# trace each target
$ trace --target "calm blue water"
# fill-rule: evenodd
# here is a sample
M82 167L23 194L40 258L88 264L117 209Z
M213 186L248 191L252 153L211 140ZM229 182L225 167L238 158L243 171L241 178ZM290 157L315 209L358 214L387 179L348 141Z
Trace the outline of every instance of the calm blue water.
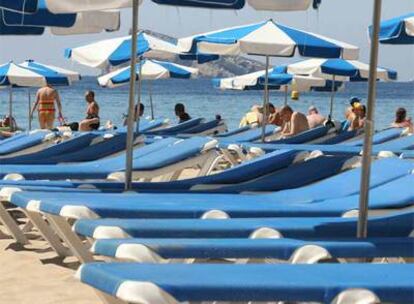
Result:
M231 129L237 127L241 117L254 103L261 104L262 100L262 93L257 91L221 91L213 88L209 79L199 79L197 80L161 80L153 82L153 96L156 116L168 117L172 122L176 121L173 112L175 103L181 102L186 104L188 111L192 117L204 117L208 119L214 118L215 114L220 113ZM99 88L94 77L86 77L82 80L70 87L58 88L62 98L64 116L70 121L78 121L84 118L86 108L83 96L85 91L90 89L96 91L96 98L101 108L101 117L103 121L110 120L117 124L121 123L123 113L125 113L128 101L128 87L113 89ZM402 106L408 110L410 115L414 117L414 83L378 83L377 103L375 119L377 129L386 127L393 120L395 108ZM348 103L348 98L352 96L358 96L366 100L367 94L367 83L352 83L347 85L345 91L337 93L334 111L334 117L340 119L344 117L344 110ZM316 105L323 114L327 114L329 107L329 101L330 93L322 93L313 92L302 94L299 101L290 102L291 106L296 110L305 112L310 105ZM19 126L27 128L27 89L14 89L14 105L13 110ZM8 90L0 90L0 115L8 114ZM283 104L284 94L277 92L271 92L270 101L277 106ZM149 110L148 83L144 82L143 93L143 102L146 107L146 114L150 114ZM32 126L37 127L37 118ZM35 92L32 88L32 100Z

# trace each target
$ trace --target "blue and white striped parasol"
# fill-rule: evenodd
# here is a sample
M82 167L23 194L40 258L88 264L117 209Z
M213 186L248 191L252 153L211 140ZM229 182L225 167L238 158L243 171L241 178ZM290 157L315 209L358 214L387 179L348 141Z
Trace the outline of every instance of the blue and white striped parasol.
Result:
M303 57L358 59L359 48L355 46L329 38L319 35L299 30L286 26L277 23L272 20L268 20L263 22L241 26L234 27L196 35L190 37L179 39L178 45L189 52L194 52L198 51L202 53L222 55L238 55L243 54L269 56L288 57L293 57L297 51Z
M49 69L45 69L33 68L26 66L26 67L10 62L0 66L0 87L9 87L9 116L12 117L13 92L12 87L39 87L44 86L48 84L56 86L63 86L68 85L72 82L69 77L63 74L58 73ZM29 129L30 127L31 118L29 114ZM30 92L29 95L29 107L30 109Z
M12 62L0 65L0 86L7 86L30 87L39 87L47 85L45 84L60 85L70 85L70 80L67 76L60 74L56 72L20 66Z
M84 34L99 33L103 31L117 31L120 27L120 11L98 11L67 14L54 14L49 11L46 6L44 0L39 0L38 8L35 12L30 14L12 11L0 8L0 35L42 35L46 27L50 28L51 32L56 35L67 35Z
M182 79L188 79L198 74L198 69L163 61L145 59L136 65L136 80L154 80L171 78ZM99 85L103 87L113 88L128 84L130 83L131 67L128 66L99 77L98 80ZM154 110L152 94L152 87L150 81L149 93L150 93L151 116L154 120Z
M331 81L332 90L331 88L330 112L329 117L333 116L332 115L336 88L335 88L337 81L343 82L350 81L367 81L369 76L369 65L359 61L354 60L334 59L318 59L316 58L302 61L280 67L284 72L293 74L306 75L311 75L329 80ZM382 68L377 68L377 80L389 81L397 79L397 72L393 70Z
M284 90L285 88L292 87L297 91L308 91L315 87L323 87L326 83L325 79L311 76L294 75L282 72L275 68L270 70L269 71L269 89L274 90ZM264 90L264 82L265 70L228 78L219 78L213 79L214 86L221 89L240 90Z
M59 13L78 12L83 11L124 8L131 6L131 1L127 0L91 0L87 1L81 0L67 0L63 1L59 0L45 0L49 8L52 12ZM257 10L286 11L291 11L306 10L310 8L312 3L314 8L318 7L321 1L319 0L247 0L248 4L253 8ZM201 1L195 0L152 0L152 2L162 5L184 6L191 7L211 8L220 9L242 9L245 5L246 0L205 0Z
M30 59L31 60L27 60L20 64L20 66L34 70L47 71L45 72L55 73L66 76L68 78L71 83L77 81L81 80L81 76L78 72L69 70L54 66L41 63L35 61Z
M136 68L136 81L140 78L143 80L153 80L171 78L188 79L198 74L198 69L163 61L144 59ZM98 82L100 86L112 88L124 85L129 83L131 71L130 70L130 66L128 66L99 77Z
M74 48L66 49L65 54L66 57L76 62L90 67L103 69L109 66L116 66L124 63L130 61L131 57L131 51L130 51L132 40L131 36L103 40L83 46ZM172 58L183 52L176 44L165 41L143 32L139 32L137 39L137 56L141 56L161 58Z
M40 27L18 26L9 26L4 23L3 16L3 11L4 10L0 9L0 36L12 36L10 35L17 36L27 35L36 36L41 35L45 32L45 28L44 27Z
M320 59L316 58L285 65L280 67L285 72L293 74L306 75L312 75L314 76L332 80L334 76L337 80L346 81L368 81L369 65L359 61L354 60L332 59ZM397 80L397 72L393 70L377 67L377 78L384 81Z
M270 65L269 56L286 57L291 57L298 53L299 55L307 57L357 59L359 52L359 48L349 44L316 34L303 31L279 24L270 19L259 23L244 25L196 35L180 39L179 38L178 45L188 52L196 52L221 55L231 55L233 56L242 54L255 55L260 55L266 57L263 105L264 110L266 111L268 100L268 73ZM266 121L263 121L262 130L262 139L264 142ZM267 117L265 112L263 117Z
M379 39L380 43L385 44L414 44L414 12L408 14L388 20L381 22L379 35ZM370 27L369 31L372 35L372 27Z
M38 5L38 0L0 0L0 8L3 8L8 10L13 11L28 13L32 13L36 12Z

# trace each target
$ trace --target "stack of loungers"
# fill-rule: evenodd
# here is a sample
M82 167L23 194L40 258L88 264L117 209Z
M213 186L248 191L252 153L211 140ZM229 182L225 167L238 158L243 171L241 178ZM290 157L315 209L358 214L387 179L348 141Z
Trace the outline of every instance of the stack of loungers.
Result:
M99 147L123 146L124 131L77 134L67 141L20 155L3 153L0 159L0 200L0 222L15 240L23 245L30 243L27 231L34 227L59 256L75 256L81 264L75 275L84 283L94 288L105 303L167 304L217 301L274 303L283 302L360 303L413 303L414 299L414 160L414 136L405 135L401 129L389 129L376 133L373 140L368 229L368 238L356 239L359 202L361 138L355 132L342 132L322 126L290 138L261 143L261 129L243 128L225 133L220 121L205 122L194 118L185 124L164 128L149 128L143 137L136 138L137 147L134 151L134 181L131 191L123 192L124 154L121 149L108 149L99 154ZM25 214L27 220L23 228L8 211L17 208ZM183 179L179 176L187 168L198 168L195 177ZM11 139L3 151L10 149L11 140L24 144L30 136L26 134ZM276 138L279 128L269 127L265 134L270 138ZM231 167L210 175L223 162ZM35 133L38 142L42 137Z

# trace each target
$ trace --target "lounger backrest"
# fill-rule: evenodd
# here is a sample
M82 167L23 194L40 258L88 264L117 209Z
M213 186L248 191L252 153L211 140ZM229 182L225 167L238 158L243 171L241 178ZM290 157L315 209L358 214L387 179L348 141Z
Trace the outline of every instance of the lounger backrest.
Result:
M232 130L219 134L216 135L216 137L222 138L230 136L244 132L248 130L250 130L250 126L246 126Z
M329 128L324 126L320 126L303 132L294 136L287 138L268 142L268 143L281 144L291 144L304 143L321 137L327 134L329 130Z
M349 156L331 156L327 157L320 157L288 166L273 173L261 176L256 179L236 185L231 185L213 190L214 192L229 193L237 193L249 191L278 191L288 189L298 188L323 179L328 178L340 172L344 165L350 158Z
M375 146L376 149L384 151L392 151L405 150L405 149L409 150L413 148L414 148L414 135L410 135L412 136L406 136L395 139Z
M168 165L173 164L186 159L190 157L198 155L205 148L206 144L212 141L212 139L207 137L194 137L189 139L176 141L164 146L163 148L153 152L138 157L136 162L134 165L134 170L152 170L163 167ZM134 155L134 159L136 158Z
M41 143L47 134L50 134L50 131L40 131L38 132L33 133L26 135L28 136L23 136L13 139L13 137L10 138L10 141L6 140L1 142L0 149L0 155L4 155L25 149L33 146L37 144Z
M285 190L274 193L266 194L274 199L289 201L293 196L299 203L302 196L304 203L342 196L355 194L359 192L360 183L361 169L359 168L344 172L316 183L297 189ZM410 174L414 168L414 163L396 158L387 158L373 162L371 170L371 186L377 186Z
M245 142L249 142L257 140L261 138L262 134L262 128L253 128L243 132L220 139L221 142L230 143ZM281 128L271 125L267 125L265 135L267 136L271 135Z
M180 133L185 133L187 129L189 129L201 124L204 119L202 118L195 118L189 120L170 127L165 128L161 130L153 131L147 133L154 135L172 135Z
M92 141L94 139L101 135L97 132L90 132L86 133L77 134L71 138L62 142L52 145L40 151L30 154L7 158L0 160L0 163L6 164L52 164L57 162L52 157L59 156L63 156L62 153L67 154L78 150L88 146Z
M125 167L125 154L123 153L117 156L105 159L102 159L90 162L87 164L93 167L102 167L111 168L111 170L122 171ZM153 152L161 149L168 145L169 145L177 141L173 138L166 138L162 139L156 141L151 144L143 146L138 148L133 151L133 155L134 159L141 157ZM79 164L82 166L85 164Z
M213 119L215 120L207 121L209 122L202 123L191 128L189 128L185 130L185 134L195 134L207 131L208 130L215 128L224 122L221 120Z
M380 144L393 139L398 138L401 134L402 130L398 128L391 128L393 129L388 129L377 132L373 137L373 144ZM362 146L363 144L364 139L362 138L363 139L353 140L343 144L347 145L358 146Z

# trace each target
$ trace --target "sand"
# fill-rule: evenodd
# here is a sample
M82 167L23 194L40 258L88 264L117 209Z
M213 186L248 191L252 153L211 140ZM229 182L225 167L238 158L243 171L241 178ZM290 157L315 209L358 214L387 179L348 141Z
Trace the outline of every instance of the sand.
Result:
M89 304L102 303L91 288L81 283L74 277L75 271L79 265L74 258L67 258L63 261L54 254L48 247L44 241L36 240L32 241L32 244L23 249L6 236L0 232L0 304L53 304Z

